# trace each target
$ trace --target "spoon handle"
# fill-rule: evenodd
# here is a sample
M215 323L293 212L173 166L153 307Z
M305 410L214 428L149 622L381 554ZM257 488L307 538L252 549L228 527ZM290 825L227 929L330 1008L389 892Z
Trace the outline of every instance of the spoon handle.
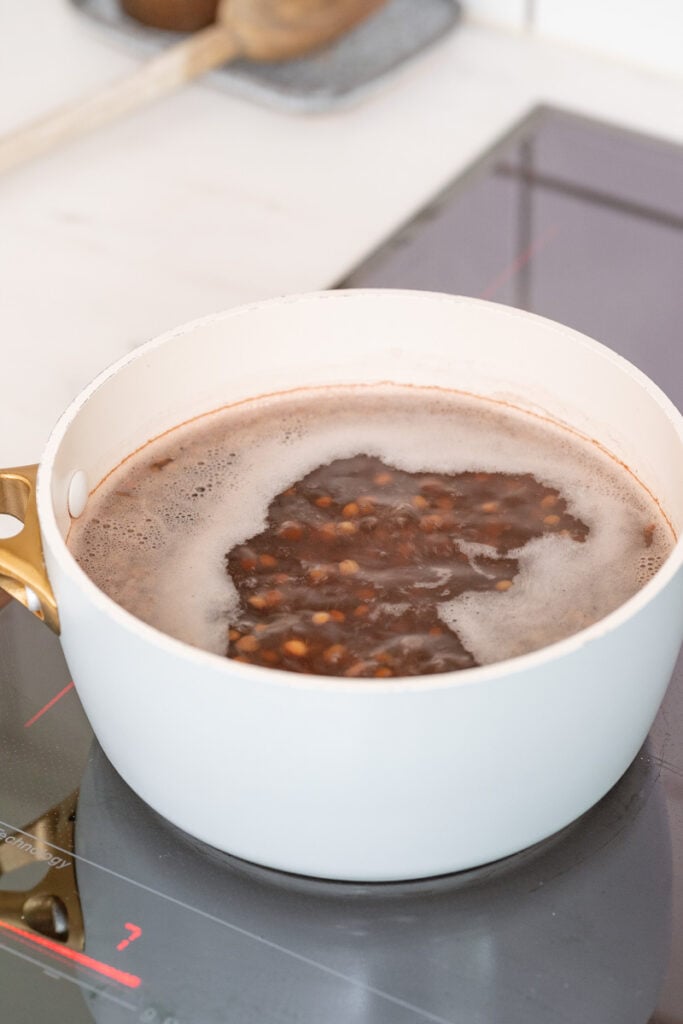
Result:
M240 49L234 34L224 25L217 23L197 32L143 64L140 68L91 95L72 101L40 118L0 138L0 174L47 152L61 144L93 130L169 94L201 74L238 56Z

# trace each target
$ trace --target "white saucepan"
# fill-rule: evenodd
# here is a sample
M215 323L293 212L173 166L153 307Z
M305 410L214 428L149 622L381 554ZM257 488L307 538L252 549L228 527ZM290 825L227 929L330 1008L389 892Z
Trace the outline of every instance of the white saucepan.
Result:
M57 629L84 708L106 753L126 782L157 811L190 834L240 857L291 872L348 880L391 880L430 876L471 867L511 854L559 830L602 798L637 754L662 700L683 635L683 545L679 542L655 577L619 609L571 638L515 659L456 673L391 680L333 679L258 668L197 650L138 621L101 592L78 567L65 544L71 512L80 512L84 497L124 457L152 437L194 416L250 397L304 386L383 382L446 387L500 399L561 422L607 448L657 497L677 536L683 523L683 418L663 393L637 369L598 343L546 319L486 302L429 293L392 291L350 291L297 296L239 308L189 324L143 346L103 373L73 401L53 430L37 473L30 467L0 472L0 509L24 520L23 533L0 544L0 583ZM48 580L38 551L41 537Z

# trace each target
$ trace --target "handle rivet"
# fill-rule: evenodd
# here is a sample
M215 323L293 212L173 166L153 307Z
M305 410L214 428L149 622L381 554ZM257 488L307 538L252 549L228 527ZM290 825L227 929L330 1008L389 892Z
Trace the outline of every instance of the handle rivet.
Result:
M71 478L68 489L67 503L69 515L73 518L78 518L83 512L86 506L88 495L88 484L86 476L83 471L79 470L74 472Z

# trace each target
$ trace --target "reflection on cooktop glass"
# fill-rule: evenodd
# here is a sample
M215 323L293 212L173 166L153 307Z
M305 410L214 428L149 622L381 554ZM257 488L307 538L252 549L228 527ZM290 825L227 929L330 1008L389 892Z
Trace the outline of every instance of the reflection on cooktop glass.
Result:
M55 637L24 609L12 603L0 612L0 995L3 1021L22 1024L36 1021L171 1024L674 1024L683 1021L683 659L645 747L618 785L577 823L531 850L471 872L414 883L372 885L320 882L262 869L208 849L167 824L126 787L93 739ZM683 310L683 150L546 108L531 115L474 169L448 189L344 282L344 286L416 287L476 295L537 311L582 329L631 358L681 402L683 362L675 337Z
M516 306L563 322L600 340L633 361L665 389L680 408L683 403L679 326L683 313L683 152L682 148L553 110L538 110L469 172L449 187L343 282L343 287L395 287L425 289L474 296Z

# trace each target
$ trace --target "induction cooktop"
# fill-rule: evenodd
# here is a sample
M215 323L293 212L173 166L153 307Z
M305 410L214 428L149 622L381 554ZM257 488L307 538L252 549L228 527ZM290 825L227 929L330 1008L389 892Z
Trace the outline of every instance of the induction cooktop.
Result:
M3 1022L214 1024L683 1024L683 658L679 663L663 706L640 755L612 791L572 826L531 850L473 871L412 883L373 885L323 882L269 871L204 847L162 820L126 787L94 740L55 637L14 602L0 611L0 995ZM683 149L553 109L535 110L462 178L449 187L341 283L340 287L411 287L481 296L551 316L602 340L638 364L681 405L683 401L683 354L678 341L683 312Z

